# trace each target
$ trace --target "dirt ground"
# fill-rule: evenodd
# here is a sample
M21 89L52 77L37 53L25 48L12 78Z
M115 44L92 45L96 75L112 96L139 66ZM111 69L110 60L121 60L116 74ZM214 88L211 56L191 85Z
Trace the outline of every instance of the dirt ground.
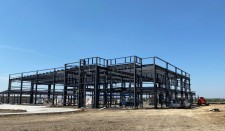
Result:
M107 131L115 130L117 131L122 130L129 131L133 130L148 131L160 130L165 131L169 130L174 131L196 130L205 131L225 131L225 105L211 105L206 107L199 107L195 109L158 109L160 110L148 109L128 110L108 109L100 110L88 109L83 112L63 114L40 115L36 115L10 116L0 117L0 130L3 131L49 131L61 130L78 131ZM222 112L214 112L208 111L214 108L219 108Z
M13 113L26 112L26 110L20 110L16 109L18 110L5 109L0 109L0 113Z

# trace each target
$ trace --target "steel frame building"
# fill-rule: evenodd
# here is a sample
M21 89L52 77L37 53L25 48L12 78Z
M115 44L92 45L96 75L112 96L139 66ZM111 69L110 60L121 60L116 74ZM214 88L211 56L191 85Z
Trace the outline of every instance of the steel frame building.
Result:
M9 79L8 90L1 93L0 95L8 94L4 97L7 103L16 103L20 104L25 103L35 104L39 96L45 95L51 102L54 106L57 97L61 95L64 106L71 105L75 105L79 108L86 106L86 98L88 97L92 98L92 108L108 107L112 107L114 99L120 99L120 101L127 99L133 103L134 108L143 108L144 97L150 96L153 100L154 108L158 108L158 104L161 98L159 95L162 94L166 106L168 106L171 100L181 97L186 98L189 102L193 103L193 96L195 93L191 91L191 83L190 74L164 60L157 57L153 57L141 58L137 56L130 56L126 57L111 59L105 59L98 57L96 57L81 59L77 62L64 64L64 67L20 73L9 75ZM25 97L27 101L23 101Z

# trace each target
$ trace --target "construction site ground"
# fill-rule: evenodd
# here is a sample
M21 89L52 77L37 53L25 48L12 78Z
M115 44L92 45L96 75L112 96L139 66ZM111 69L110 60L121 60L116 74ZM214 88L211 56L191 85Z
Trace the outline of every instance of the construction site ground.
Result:
M105 109L101 110L93 109L87 109L82 112L55 114L29 115L0 116L0 130L9 131L60 131L64 130L75 131L109 131L113 130L118 131L130 131L134 130L147 131L152 131L156 130L165 131L187 131L191 130L206 131L225 131L225 105L214 105L198 107L193 109L157 109L159 110L151 109L125 110L117 109ZM219 108L221 112L214 112L210 110L215 108Z

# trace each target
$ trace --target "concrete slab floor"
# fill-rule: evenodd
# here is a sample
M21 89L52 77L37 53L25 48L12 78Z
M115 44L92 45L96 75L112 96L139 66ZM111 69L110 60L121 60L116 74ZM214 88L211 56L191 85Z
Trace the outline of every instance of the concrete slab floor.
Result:
M6 109L13 110L26 110L26 112L22 112L10 113L2 113L0 112L1 117L3 115L20 115L25 114L23 115L28 114L44 114L48 113L46 114L53 113L61 113L72 112L79 111L79 109L67 108L58 108L54 107L40 106L23 105L15 105L5 104L1 104L0 107L0 109L8 110Z

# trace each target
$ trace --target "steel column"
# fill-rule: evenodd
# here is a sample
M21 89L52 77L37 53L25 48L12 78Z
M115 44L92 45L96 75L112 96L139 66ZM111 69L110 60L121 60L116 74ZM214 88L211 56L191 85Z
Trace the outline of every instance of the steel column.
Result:
M84 95L85 91L84 78L84 73L82 69L81 68L83 67L80 67L79 73L79 77L78 92L78 108L84 107L85 105Z
M33 104L33 100L34 88L34 83L31 83L30 98L30 104Z
M177 73L177 68L175 68L175 75L176 73L175 78L175 83L176 81L175 86L175 98L177 101L178 97L178 90L177 92L178 86Z
M143 110L143 90L142 89L143 85L142 81L143 83L142 76L143 78L142 73L142 59L140 59L140 65L141 63L140 67L141 65L140 70L140 80L139 78L140 82L139 84L141 85L139 85L140 91L140 100L141 104L140 102L141 105L140 106Z
M110 71L110 108L112 105L112 89L113 91L112 86L113 83L112 78L112 73Z
M52 105L55 105L54 100L55 102L55 91L56 77L56 69L54 67L53 78L53 87L52 100Z
M67 76L68 78L67 71L67 66L65 63L65 65L64 68L65 66L64 73L64 83L63 96L63 106L66 106L67 98L67 84L68 80Z
M23 82L23 73L21 73L21 78L20 91L20 95L19 104L22 104L22 94Z
M154 74L153 80L154 88L154 108L157 109L158 107L157 108L158 103L157 94L158 96L157 91L156 78L157 73L156 75L157 71L156 73L156 57L153 58L153 62L154 66L153 64L154 68L153 66L154 70L153 68L154 72L153 70Z
M169 98L169 93L170 89L168 88L170 88L169 81L169 74L168 69L169 71L168 67L168 63L166 63L166 67L165 80L166 96L166 106L167 108L169 99L168 96Z
M137 109L137 79L136 81L137 77L136 79L137 75L136 72L137 74L136 67L136 63L137 59L138 58L134 57L134 77L133 75L134 81L133 80L134 84L134 108Z
M97 64L96 66L95 75L95 79L94 92L95 90L94 97L94 108L99 108L99 68Z
M10 75L9 74L9 78L8 89L8 97L7 102L9 105L10 101L10 97L11 85Z
M35 105L37 101L37 94L38 82L38 71L36 71L36 77L35 90Z
M181 94L182 99L184 94L183 88L184 84L183 83L183 77L181 76L180 80L180 84ZM183 71L182 70L181 75L183 75Z
M3 102L1 103L5 103L4 93L1 95L3 95L2 98Z
M49 84L48 87L48 100L50 100L51 90L51 84Z
M107 103L108 99L107 101L108 94L107 96L108 84L108 71L106 71L105 74L104 83L103 87L104 93L104 106L107 107Z

